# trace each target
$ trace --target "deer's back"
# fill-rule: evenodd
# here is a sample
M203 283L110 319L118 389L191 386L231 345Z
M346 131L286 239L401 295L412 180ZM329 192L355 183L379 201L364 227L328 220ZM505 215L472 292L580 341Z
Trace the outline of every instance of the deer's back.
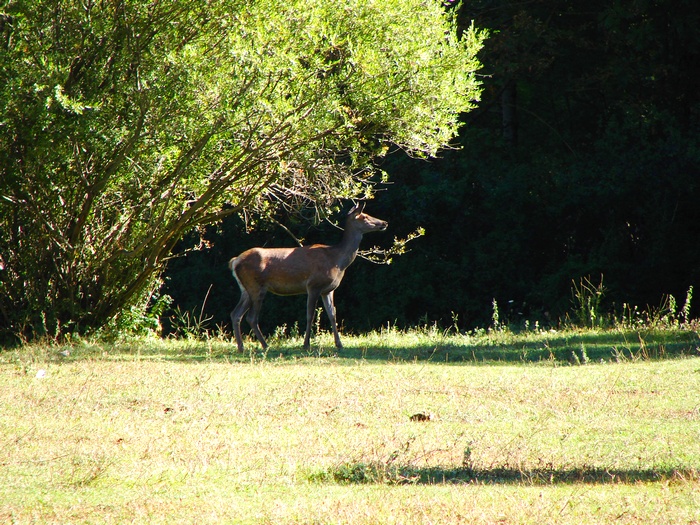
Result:
M279 295L306 294L309 288L318 289L323 293L336 289L344 273L335 263L331 247L324 245L313 245L304 247L288 248L253 248L246 251L231 261L230 265L240 283L250 292L261 288Z

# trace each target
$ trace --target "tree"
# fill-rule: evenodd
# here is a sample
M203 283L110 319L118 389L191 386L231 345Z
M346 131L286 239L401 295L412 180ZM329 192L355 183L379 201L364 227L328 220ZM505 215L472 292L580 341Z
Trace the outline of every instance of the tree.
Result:
M412 0L327 2L321 1L224 0L213 2L118 0L108 2L53 0L16 0L0 8L0 246L0 333L24 335L82 333L104 326L110 320L141 314L159 287L159 275L175 244L184 234L233 214L263 214L282 205L314 204L325 210L337 199L371 194L372 160L392 146L425 157L448 145L458 130L460 113L472 109L479 96L476 55L485 35L472 27L461 35L439 1Z

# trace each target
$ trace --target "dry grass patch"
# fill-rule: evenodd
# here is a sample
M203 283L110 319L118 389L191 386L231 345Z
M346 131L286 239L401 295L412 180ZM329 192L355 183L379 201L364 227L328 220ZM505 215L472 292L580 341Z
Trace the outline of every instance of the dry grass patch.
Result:
M175 351L133 348L131 353L76 352L64 359L32 349L5 353L0 376L0 522L35 523L222 523L533 523L700 523L700 360L691 358L670 361L564 366L554 364L485 366L311 358L232 362L218 355L190 357L174 345ZM410 419L417 413L430 414L429 419Z

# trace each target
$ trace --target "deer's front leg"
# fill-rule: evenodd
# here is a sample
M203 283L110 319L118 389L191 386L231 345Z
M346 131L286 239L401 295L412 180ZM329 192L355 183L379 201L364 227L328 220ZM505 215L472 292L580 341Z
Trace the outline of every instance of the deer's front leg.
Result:
M315 310L319 295L320 295L318 291L309 290L307 300L307 322L305 335L304 342L304 349L307 350L310 348L310 342L311 328L313 324Z
M320 295L328 317L331 324L332 330L334 335L335 345L338 349L342 349L342 345L337 328L333 292L332 290L330 293Z

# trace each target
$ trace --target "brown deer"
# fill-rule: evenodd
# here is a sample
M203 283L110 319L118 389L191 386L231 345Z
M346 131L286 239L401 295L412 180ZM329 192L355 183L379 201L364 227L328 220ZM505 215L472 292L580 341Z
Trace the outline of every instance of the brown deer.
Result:
M242 352L244 348L240 325L244 314L263 350L268 347L258 325L259 314L264 297L268 291L278 295L291 295L308 294L307 305L307 322L304 343L304 349L310 348L310 334L317 302L320 296L333 330L336 348L343 348L337 329L333 293L340 283L346 270L356 257L363 234L387 229L388 223L363 213L364 202L351 209L347 216L343 237L340 243L332 246L316 244L309 246L290 248L252 248L229 261L229 267L241 290L241 297L231 315L238 351Z

